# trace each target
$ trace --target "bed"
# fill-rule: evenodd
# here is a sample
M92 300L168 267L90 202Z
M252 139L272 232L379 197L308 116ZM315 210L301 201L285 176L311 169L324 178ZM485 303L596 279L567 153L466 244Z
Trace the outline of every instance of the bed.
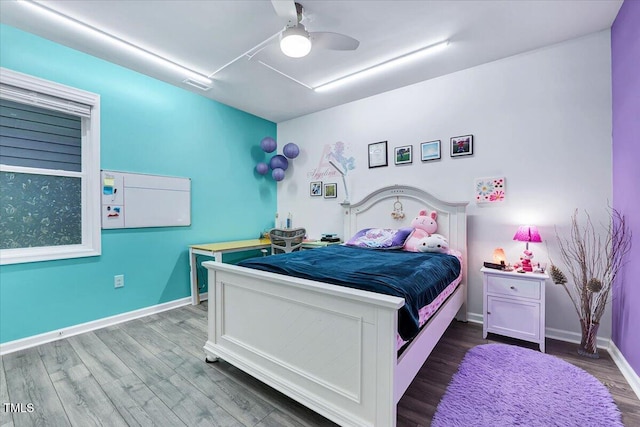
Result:
M413 339L398 353L398 312L405 303L403 298L238 266L209 261L202 263L208 270L209 295L215 296L208 304L208 339L204 348L208 362L223 359L313 410L343 426L396 426L396 405L452 320L466 321L466 202L445 202L418 188L397 185L379 189L355 204L343 203L344 226L343 235L347 238L365 227L406 228L418 211L425 208L438 211L438 233L448 236L450 247L459 251L462 259L460 282Z

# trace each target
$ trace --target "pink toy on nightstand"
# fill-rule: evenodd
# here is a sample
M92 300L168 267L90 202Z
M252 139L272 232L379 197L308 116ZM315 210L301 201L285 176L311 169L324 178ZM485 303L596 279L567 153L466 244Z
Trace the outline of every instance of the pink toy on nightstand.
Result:
M533 270L531 260L533 256L532 252L528 250L525 250L522 257L520 257L522 265L521 267L523 271L528 272L532 272Z

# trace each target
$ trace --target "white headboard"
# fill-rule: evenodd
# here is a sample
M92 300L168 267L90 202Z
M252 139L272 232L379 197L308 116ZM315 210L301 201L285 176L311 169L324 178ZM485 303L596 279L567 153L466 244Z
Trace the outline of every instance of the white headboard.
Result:
M463 275L463 281L466 282L467 271L467 242L466 209L468 202L450 202L442 200L423 190L415 187L400 185L394 185L379 189L364 197L361 201L352 204L347 202L341 204L343 208L344 218L344 232L343 239L346 241L358 231L364 228L391 228L395 229L409 227L412 220L422 209L434 210L438 212L438 233L447 237L450 247L461 252L463 259L462 271ZM401 202L405 215L403 219L394 219L392 215L396 202Z
M436 210L438 214L438 233L443 235L449 239L450 247L461 251L466 248L466 207L469 202L450 202L441 200L421 189L409 186L395 185L379 189L366 196L360 201L356 203L342 203L344 214L344 239L347 240L359 230L367 227L388 228L398 228L409 227L412 220L421 209ZM405 216L401 219L394 219L392 215L396 202L401 202Z

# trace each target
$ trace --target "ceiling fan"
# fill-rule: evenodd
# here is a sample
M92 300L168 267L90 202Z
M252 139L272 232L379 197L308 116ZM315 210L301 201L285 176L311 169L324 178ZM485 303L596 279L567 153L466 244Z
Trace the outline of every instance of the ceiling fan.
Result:
M277 15L282 17L288 19L287 25L280 35L280 47L283 53L289 57L298 58L306 56L310 51L312 47L317 48L336 50L353 50L357 49L359 45L359 41L349 36L342 34L330 32L308 32L303 24L303 6L299 3L289 0L271 0L272 4Z

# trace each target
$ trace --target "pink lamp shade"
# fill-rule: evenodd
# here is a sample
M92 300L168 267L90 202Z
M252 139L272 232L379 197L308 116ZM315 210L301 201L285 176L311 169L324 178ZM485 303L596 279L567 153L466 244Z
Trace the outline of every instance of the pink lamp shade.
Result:
M527 225L525 226L520 226L517 231L513 238L513 239L518 241L527 242L527 250L529 242L534 242L538 243L542 241L541 237L536 226L531 226Z

